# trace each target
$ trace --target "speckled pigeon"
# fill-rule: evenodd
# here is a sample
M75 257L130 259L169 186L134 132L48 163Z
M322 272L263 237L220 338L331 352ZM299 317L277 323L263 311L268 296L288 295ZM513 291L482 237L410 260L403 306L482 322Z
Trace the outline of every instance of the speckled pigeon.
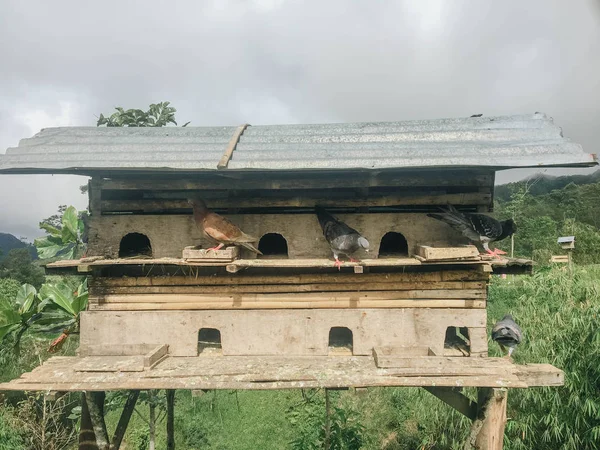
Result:
M329 244L333 253L335 260L334 266L340 269L342 263L339 260L339 255L343 254L349 257L351 262L358 262L350 256L362 247L368 252L369 246L369 242L357 231L337 219L321 207L316 206L315 210L325 238Z
M230 244L241 246L255 253L263 255L252 243L258 241L258 239L248 235L243 232L234 224L226 218L209 210L203 200L199 199L188 199L188 203L192 204L195 224L203 233L206 238L212 242L219 244L207 250L218 250L225 245Z
M508 355L511 356L516 346L522 342L523 338L522 330L516 323L510 314L506 314L502 319L495 324L492 330L492 339L500 345L503 350L508 346Z
M428 216L444 222L459 232L472 241L476 245L481 244L485 252L495 256L507 253L498 249L492 250L489 249L489 243L502 240L518 231L516 225L511 218L501 222L487 215L475 213L464 213L460 212L450 204L447 209L441 208L444 213L434 214L428 214Z

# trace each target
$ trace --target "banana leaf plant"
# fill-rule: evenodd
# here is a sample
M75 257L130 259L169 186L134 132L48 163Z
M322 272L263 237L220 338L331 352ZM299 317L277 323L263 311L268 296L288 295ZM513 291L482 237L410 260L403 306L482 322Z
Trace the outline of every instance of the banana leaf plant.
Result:
M37 250L40 259L47 259L57 257L61 259L73 259L81 257L85 251L86 245L86 224L87 212L78 212L75 207L69 206L62 215L62 224L59 228L47 223L40 223L40 228L44 230L48 235L34 240L34 244Z
M0 342L10 337L14 337L14 346L16 354L20 354L20 345L21 339L25 332L35 323L36 319L40 317L38 309L39 299L35 287L28 284L23 284L20 288L14 301L0 299Z
M79 325L80 313L87 308L88 300L88 293L87 280L83 280L75 292L66 282L44 284L38 293L32 285L23 285L20 289L14 302L0 301L0 342L13 336L16 354L20 354L20 342L25 332L52 334L61 332L60 336L51 343L49 351L54 352L61 348L68 336L79 332Z
M40 315L36 319L31 331L53 334L61 331L61 335L51 343L49 351L54 352L60 349L70 335L79 333L79 325L80 313L86 309L88 304L88 293L87 278L79 286L74 292L69 285L63 282L54 284L50 283L44 284L41 289L39 296L43 299L39 306Z

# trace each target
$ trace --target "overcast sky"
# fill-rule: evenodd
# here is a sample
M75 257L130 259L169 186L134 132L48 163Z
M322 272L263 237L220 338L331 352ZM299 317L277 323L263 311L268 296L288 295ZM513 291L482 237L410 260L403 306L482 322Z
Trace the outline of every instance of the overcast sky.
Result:
M177 119L197 126L216 125L383 121L461 117L479 113L494 115L546 112L563 128L565 135L582 144L587 152L596 153L600 134L600 0L478 1L357 1L213 0L158 1L4 0L0 2L0 153L44 127L94 125L99 112L110 113L114 107L145 108L150 103L168 100L178 109ZM67 176L0 176L0 230L31 238L40 234L36 223L54 212L59 203L87 207L87 200L77 189L86 179Z

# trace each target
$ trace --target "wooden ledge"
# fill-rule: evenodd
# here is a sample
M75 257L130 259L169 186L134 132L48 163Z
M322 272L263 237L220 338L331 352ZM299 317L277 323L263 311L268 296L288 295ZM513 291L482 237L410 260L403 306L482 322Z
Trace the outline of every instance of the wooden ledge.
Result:
M372 356L305 356L289 357L267 356L229 356L165 357L150 368L144 367L142 371L139 360L133 369L124 362L135 360L135 356L111 357L96 356L92 357L52 357L41 366L11 382L0 384L0 390L33 391L102 391L132 389L281 389L306 388L385 387L411 386L416 387L467 387L524 388L538 386L560 386L564 384L564 372L548 364L536 364L516 365L506 358L451 357L404 357L402 367L377 368Z
M231 273L235 273L240 270L252 268L269 269L295 268L302 269L331 269L337 273L332 260L322 258L314 259L239 259L232 261L212 261L206 262L192 261L176 258L105 259L101 257L91 257L77 260L66 260L53 262L46 265L47 269L57 271L68 269L82 273L92 272L96 268L102 268L114 266L174 266L196 268L224 268ZM478 258L462 259L450 259L434 261L424 261L414 257L396 258L366 259L359 262L343 262L342 268L354 268L355 273L362 272L361 268L392 268L412 266L420 266L424 267L458 265L488 267L490 272L499 273L505 273L507 269L516 273L530 273L533 264L531 260L505 258L497 259Z

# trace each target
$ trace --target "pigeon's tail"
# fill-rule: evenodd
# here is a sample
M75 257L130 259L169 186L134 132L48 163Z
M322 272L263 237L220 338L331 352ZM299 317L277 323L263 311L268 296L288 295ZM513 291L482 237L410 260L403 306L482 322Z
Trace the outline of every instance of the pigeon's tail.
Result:
M337 219L320 206L315 206L315 210L318 220L323 231L324 231L328 228L328 224L334 223L338 223Z
M237 244L259 255L263 255L263 253L250 243L246 242L241 242Z
M427 214L427 216L444 222L458 230L462 231L464 227L470 227L472 226L467 217L451 205L448 205L448 209L441 208L443 212L438 214L434 213Z

